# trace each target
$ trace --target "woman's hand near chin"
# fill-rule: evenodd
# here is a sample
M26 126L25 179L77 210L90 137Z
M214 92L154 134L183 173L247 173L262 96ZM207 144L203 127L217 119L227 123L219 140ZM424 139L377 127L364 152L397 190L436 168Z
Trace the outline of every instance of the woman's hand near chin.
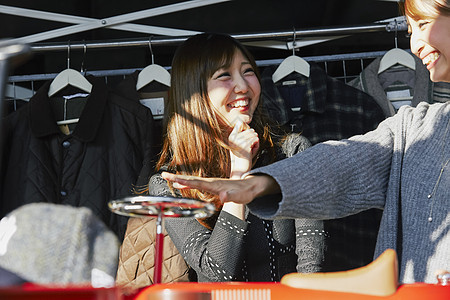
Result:
M259 140L258 135L255 130L251 128L246 124L241 121L237 121L235 125L228 138L228 144L231 150L230 151L231 169L230 178L240 178L242 175L251 170L253 158L256 154L259 148Z

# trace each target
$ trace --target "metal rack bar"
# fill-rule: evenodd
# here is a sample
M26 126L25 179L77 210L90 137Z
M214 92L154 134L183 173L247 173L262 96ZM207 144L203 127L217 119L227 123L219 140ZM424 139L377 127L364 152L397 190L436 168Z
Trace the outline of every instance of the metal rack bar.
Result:
M350 53L346 54L326 55L317 56L303 57L306 61L315 62L328 62L349 60L362 59L370 59L382 56L387 52L385 51L371 51L373 52ZM9 76L8 82L13 83L33 81L40 81L53 79L59 73L49 73L47 74L17 75ZM130 74L137 70L141 70L143 68L133 68L129 69L103 70L93 70L86 73L95 76L118 76ZM256 62L259 67L263 67L272 65L276 65L281 63L283 59L267 59L265 60L257 60ZM165 67L166 69L170 69L170 67ZM361 65L361 70L363 67Z
M295 31L297 41L304 37L315 37L358 34L363 33L390 31L389 24L369 24L367 25L361 25L340 27L320 28L301 30L295 30L278 31L255 33L232 34L233 37L242 41L249 41L271 39L285 39L293 37ZM75 42L71 41L70 46L71 49L100 49L143 46L148 47L149 39L130 39L128 40L91 41L85 42ZM31 48L34 52L63 51L67 50L67 43L42 43L40 44L32 44ZM180 44L190 36L183 37L152 37L152 46L175 45Z

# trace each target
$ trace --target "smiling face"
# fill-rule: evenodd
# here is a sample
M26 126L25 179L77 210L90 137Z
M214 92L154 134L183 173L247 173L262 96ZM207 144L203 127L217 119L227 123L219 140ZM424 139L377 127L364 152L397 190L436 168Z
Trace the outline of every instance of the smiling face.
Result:
M414 19L408 16L409 30L411 34L411 38L410 42L411 46L411 51L423 61L430 73L430 79L435 82L442 81L450 82L450 16L441 14L435 17Z
M219 119L226 123L231 129L239 118L241 120L248 125L253 118L253 114L259 102L261 90L260 83L251 64L240 50L236 50L234 54L232 62L229 66L223 66L218 69L207 82L207 92L213 108Z

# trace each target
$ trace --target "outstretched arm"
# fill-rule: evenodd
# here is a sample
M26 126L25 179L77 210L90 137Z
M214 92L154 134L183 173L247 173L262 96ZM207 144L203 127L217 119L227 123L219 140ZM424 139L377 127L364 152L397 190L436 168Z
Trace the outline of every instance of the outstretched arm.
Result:
M255 198L272 194L276 194L280 192L280 188L277 182L271 177L267 175L248 175L242 179L203 178L195 176L177 175L163 171L162 176L165 180L173 182L175 188L182 189L190 188L191 189L196 189L219 195L222 202L233 202L243 204L247 204L253 201Z
M251 170L252 164L252 160L259 147L259 139L255 131L241 121L237 121L234 127L228 138L228 143L230 147L231 167L230 179L210 178L205 178L193 176L177 175L165 172L161 173L163 178L174 183L174 187L180 189L196 189L214 194L219 195L221 202L234 202L240 204L247 204L257 197L279 192L279 187L275 180L269 176L264 175L258 176L253 175L241 180L241 178L245 173Z

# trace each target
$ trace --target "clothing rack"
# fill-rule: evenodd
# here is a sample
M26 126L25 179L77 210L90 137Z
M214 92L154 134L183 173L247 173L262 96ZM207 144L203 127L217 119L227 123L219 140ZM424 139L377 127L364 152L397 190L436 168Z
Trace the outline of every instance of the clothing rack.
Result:
M321 64L326 72L327 74L331 64L332 65L338 65L341 70L340 74L330 74L332 76L345 82L349 81L355 77L375 58L383 56L388 51L374 51L370 52L350 53L344 54L326 55L303 57L307 62L315 62ZM59 73L49 73L47 74L15 75L8 77L8 82L14 90L14 95L18 89L23 89L23 85L28 87L31 96L37 89L35 83L50 80L56 77ZM131 68L129 69L99 70L88 71L86 74L104 78L107 83L112 78L123 78L127 75L142 69ZM280 64L283 59L268 59L266 60L257 60L256 62L259 67L263 67ZM348 64L358 65L355 72L349 72ZM166 69L170 69L170 67L165 67Z
M231 35L242 42L265 41L282 41L286 50L290 50L296 48L295 41L301 43L303 38L328 37L333 38L364 33L401 31L407 31L407 25L406 20L403 16L391 19L383 20L373 24L323 28L318 28L303 30L291 30L241 34ZM148 39L136 39L120 40L98 41L88 41L64 43L36 43L30 45L31 51L35 53L50 53L58 51L96 49L108 49L142 47L155 46L177 46L190 36L179 36L175 37L161 36L152 36ZM328 74L329 64L338 64L342 71L338 74L329 74L346 82L350 81L362 71L367 64L375 58L384 55L388 49L385 51L380 51L340 54L313 56L301 56L307 61L320 63ZM25 86L32 94L36 91L39 85L34 84L53 79L59 73L48 73L46 74L37 74L9 76L8 81L10 88L17 89L23 89ZM112 78L119 79L140 69L135 68L133 69L91 70L85 74L93 75L99 77L104 77L107 83L111 81ZM281 63L283 58L277 59L258 60L257 64L262 67ZM347 71L349 62L360 66L352 74ZM164 68L168 69L171 67L167 66Z

